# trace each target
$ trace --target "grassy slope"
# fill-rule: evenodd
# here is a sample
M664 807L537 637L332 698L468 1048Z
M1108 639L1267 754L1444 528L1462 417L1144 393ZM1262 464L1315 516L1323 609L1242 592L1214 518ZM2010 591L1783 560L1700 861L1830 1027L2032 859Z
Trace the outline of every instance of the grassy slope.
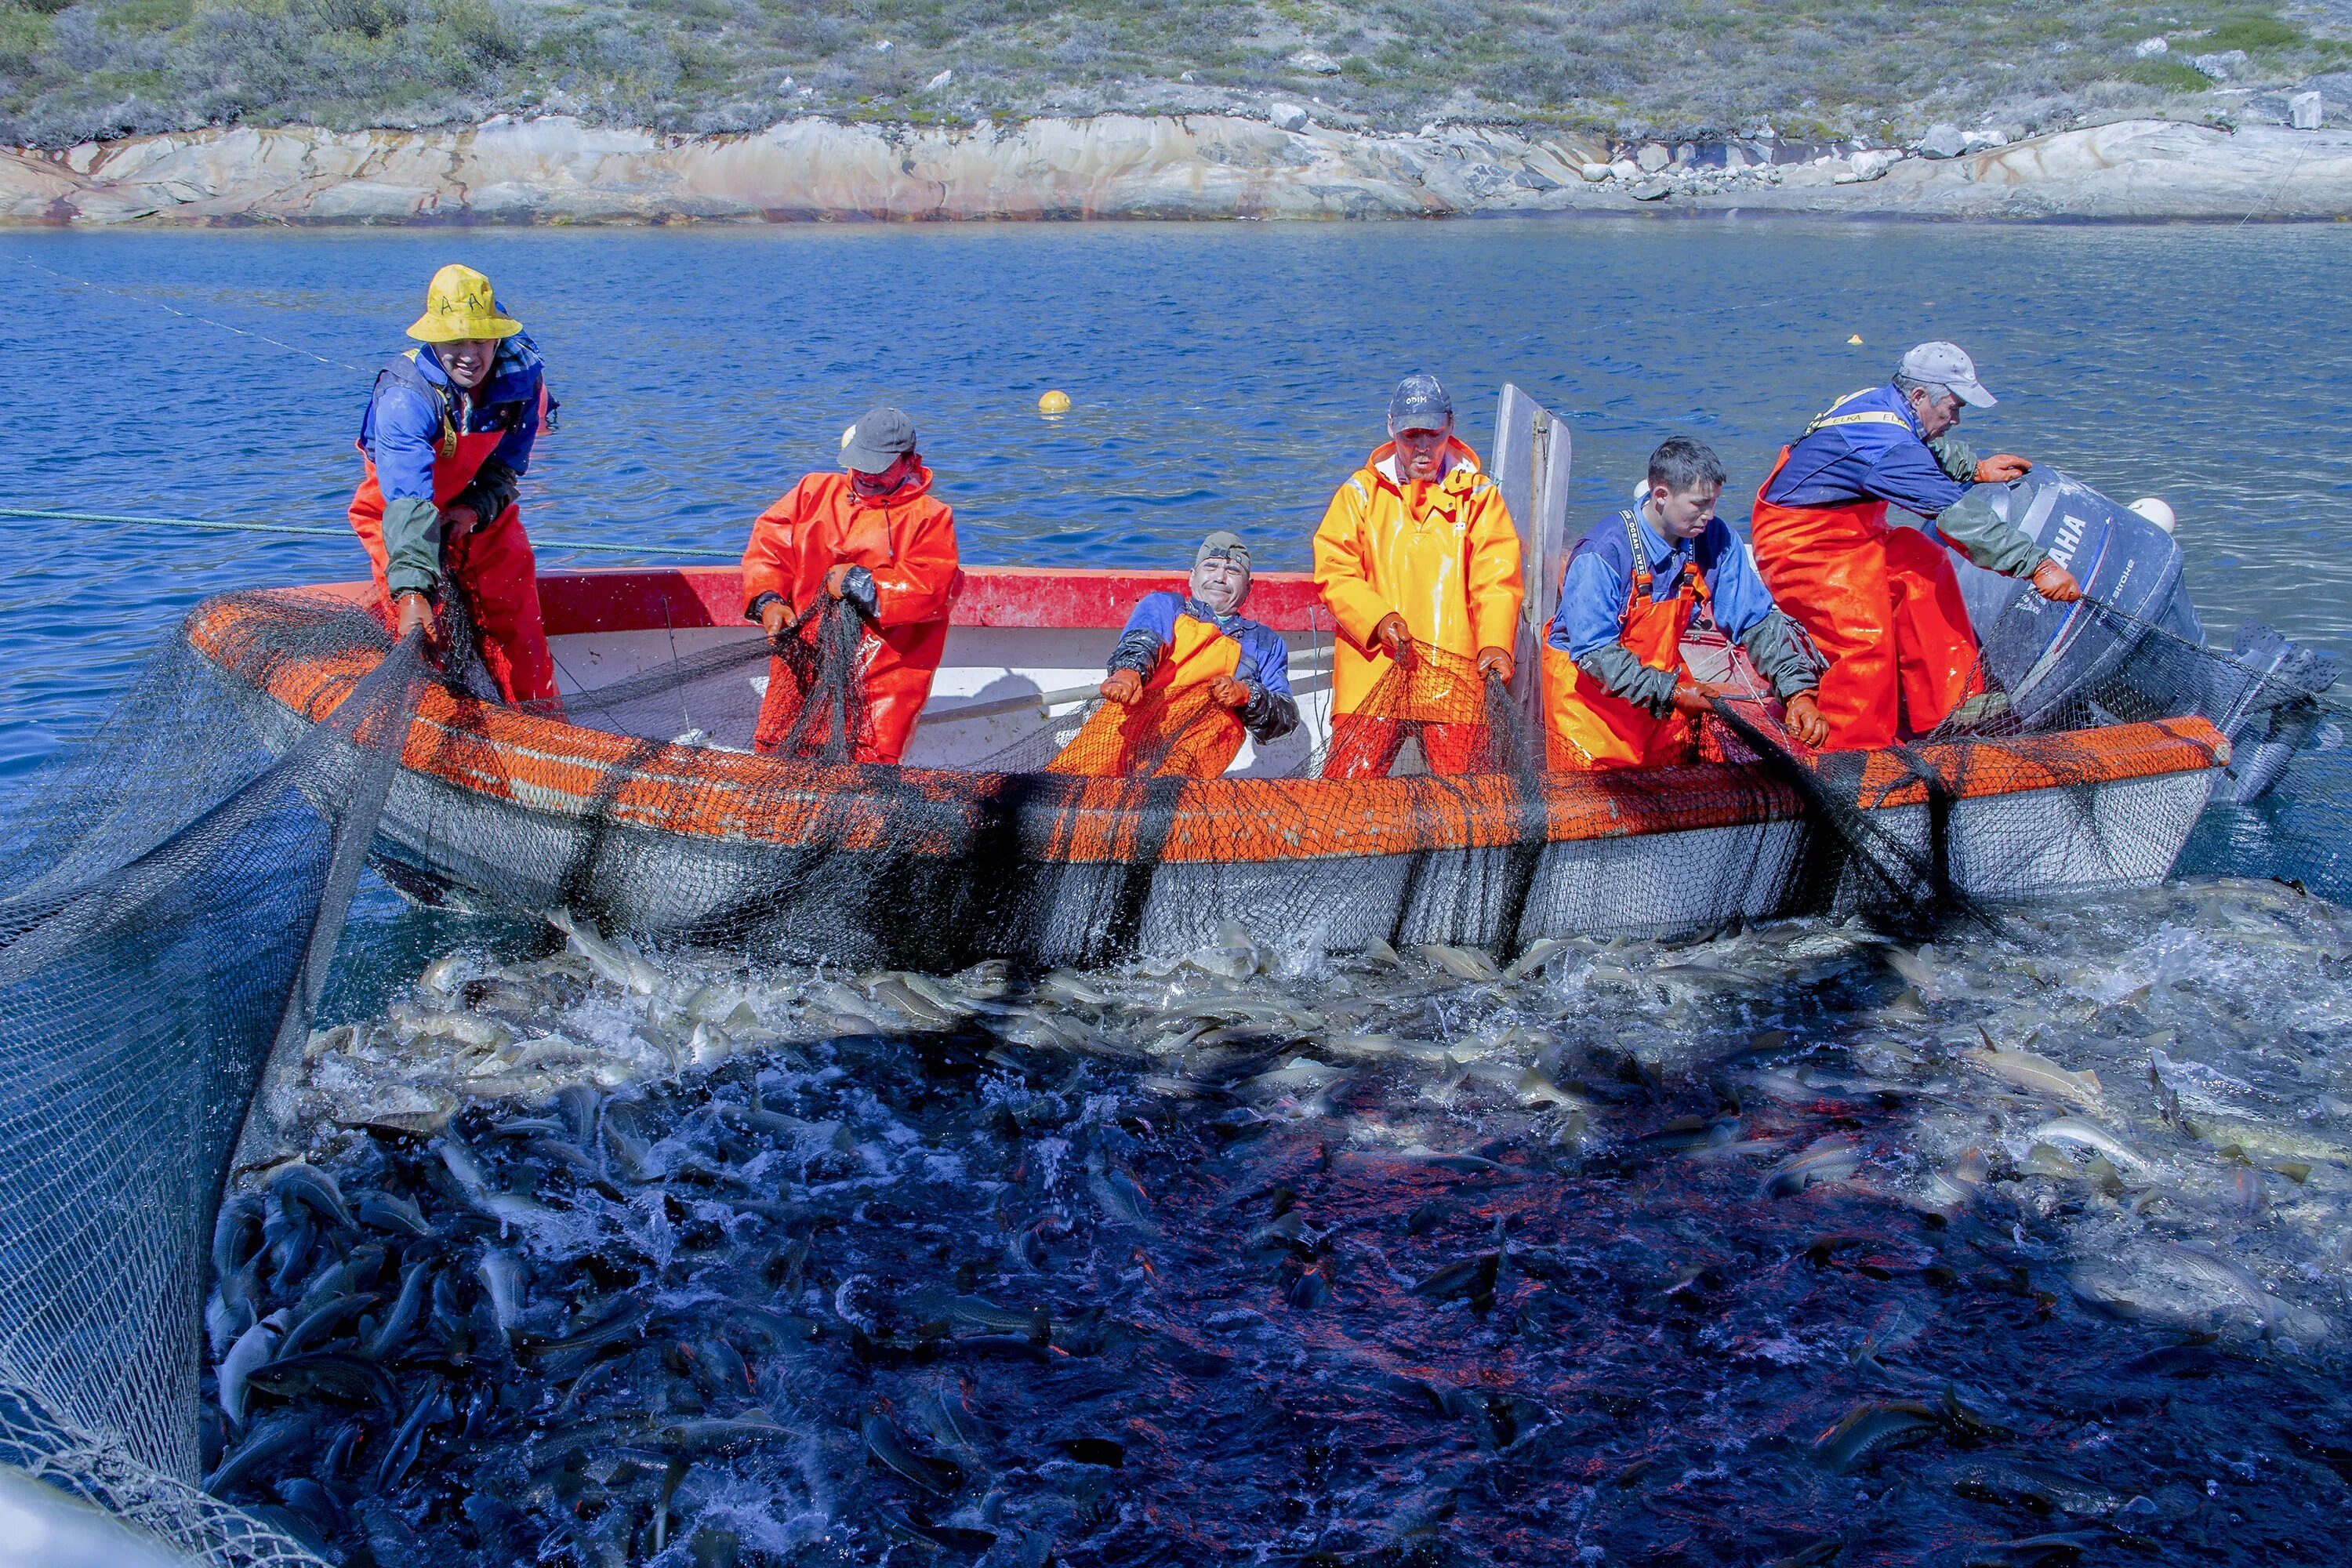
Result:
M2181 61L2195 53L2247 47L2258 79L2279 82L2352 63L2352 46L2306 32L2288 7L2211 0L2089 5L2064 0L0 0L0 137L41 144L214 123L419 124L542 109L679 131L750 130L795 112L922 122L1106 110L1246 110L1273 94L1320 100L1319 119L1405 127L1433 117L1553 122L1621 134L1739 132L1769 121L1786 136L1894 134L1997 111L2030 124L2084 110L2151 107L2210 85ZM2160 33L2175 41L2168 59L2136 60L2132 44ZM1293 63L1312 49L1336 72Z

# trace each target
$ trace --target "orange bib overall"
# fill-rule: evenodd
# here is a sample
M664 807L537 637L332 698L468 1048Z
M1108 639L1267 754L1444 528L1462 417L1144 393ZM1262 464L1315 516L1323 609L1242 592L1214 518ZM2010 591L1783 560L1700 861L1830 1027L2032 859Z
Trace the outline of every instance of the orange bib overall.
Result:
M1213 626L1186 615L1175 620L1172 637L1135 705L1103 701L1071 742L1047 766L1047 772L1100 776L1149 773L1151 776L1211 778L1222 775L1238 753L1245 731L1234 712L1204 699L1171 702L1176 693L1235 673L1244 653L1239 642ZM1170 734L1171 726L1181 726L1181 732Z
M478 654L502 695L510 703L556 700L557 689L536 586L535 559L520 518L519 505L512 505L469 533L445 527L442 564L446 582L461 595L479 637ZM384 504L374 464L362 445L364 475L348 508L349 521L370 555L380 609L388 627L397 625L386 582L387 553L382 532ZM433 500L436 507L448 506L470 483L507 434L495 430L445 436L433 466Z
M1790 456L1786 447L1757 498L1750 531L1759 571L1780 606L1802 626L1829 662L1815 700L1830 731L1824 750L1854 750L1891 746L1906 728L1914 735L1931 731L1960 702L1982 690L1977 642L1954 569L1943 546L1920 531L1887 525L1885 500L1870 500L1829 506L1784 507L1765 498Z
M1697 735L1688 717L1672 710L1663 718L1605 689L1578 668L1569 654L1546 644L1543 654L1549 713L1549 765L1557 771L1664 767L1694 760ZM1654 580L1637 529L1629 515L1627 522L1633 560L1633 587L1621 624L1619 642L1648 668L1684 673L1681 642L1695 605L1707 598L1707 588L1694 562L1685 562L1674 597L1659 602L1653 598Z

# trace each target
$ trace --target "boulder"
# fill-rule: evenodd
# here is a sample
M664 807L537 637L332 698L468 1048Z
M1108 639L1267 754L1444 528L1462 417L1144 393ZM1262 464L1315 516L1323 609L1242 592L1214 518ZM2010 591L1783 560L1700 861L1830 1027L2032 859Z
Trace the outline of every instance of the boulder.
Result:
M1933 159L1946 159L1960 156L1969 150L1969 135L1957 126L1949 123L1937 123L1920 138L1915 148L1921 156Z
M1664 198L1670 194L1671 187L1661 180L1648 180L1633 185L1629 194L1635 200L1644 202L1654 202Z
M1328 76L1339 74L1342 67L1327 54L1312 49L1304 49L1289 57L1288 63L1301 70L1314 74Z
M1273 125L1285 132L1298 132L1307 129L1310 122L1309 115L1303 107L1292 103L1277 101L1269 106L1268 118Z
M1668 149L1661 144L1654 142L1643 145L1633 159L1642 172L1654 174L1666 168L1672 160Z
M1848 168L1833 175L1833 184L1868 183L1881 178L1904 156L1899 151L1892 149L1865 149L1853 154L1848 162Z
M2190 63L2200 72L2218 81L2226 81L2245 71L2250 58L2244 49L2233 49L2221 52L2202 54L2193 57Z
M1633 159L1621 157L1611 163L1610 167L1614 176L1622 181L1633 181L1638 179L1643 172L1639 163Z
M1586 162L1580 164L1578 172L1586 182L1598 183L1606 181L1613 177L1612 166L1606 163Z
M2292 95L2288 101L2290 124L2297 131L2316 131L2323 127L2325 120L2325 107L2322 94L2317 91L2305 91Z
M2144 39L2135 46L2134 52L2136 58L2144 59L2161 57L2170 52L2168 38L2158 36Z

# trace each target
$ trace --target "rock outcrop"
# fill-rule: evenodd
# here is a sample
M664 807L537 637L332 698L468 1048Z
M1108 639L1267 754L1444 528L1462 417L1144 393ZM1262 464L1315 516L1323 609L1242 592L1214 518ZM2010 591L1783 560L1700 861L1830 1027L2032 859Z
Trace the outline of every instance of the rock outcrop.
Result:
M1764 209L1955 217L2171 218L2323 218L2352 214L2352 133L2269 129L2235 132L2145 121L2056 134L1960 156L1927 158L1880 148L1801 163L1766 163L1744 154L1700 168L1687 147L1635 160L1572 136L1454 125L1389 136L1225 116L1106 116L954 131L793 120L752 134L693 138L593 127L562 117L423 132L236 128L86 144L59 153L0 151L0 221L36 224L340 224L1128 218L1333 218L1557 211Z

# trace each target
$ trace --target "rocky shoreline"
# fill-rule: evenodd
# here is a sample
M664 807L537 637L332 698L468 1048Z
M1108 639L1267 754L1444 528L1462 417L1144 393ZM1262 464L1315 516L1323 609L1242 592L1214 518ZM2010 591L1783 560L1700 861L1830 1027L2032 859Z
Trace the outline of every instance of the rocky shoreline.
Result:
M1101 115L953 130L793 119L751 134L691 137L593 126L563 116L421 131L232 128L87 143L62 151L0 150L0 222L21 226L381 225L1082 219L1286 219L1624 212L1769 212L1954 219L2311 221L2352 219L2352 131L2260 126L2232 132L2163 121L2127 121L1998 144L1983 135L1899 148L1737 143L1624 146L1529 129L1433 124L1410 136L1332 130L1280 103L1270 117Z

